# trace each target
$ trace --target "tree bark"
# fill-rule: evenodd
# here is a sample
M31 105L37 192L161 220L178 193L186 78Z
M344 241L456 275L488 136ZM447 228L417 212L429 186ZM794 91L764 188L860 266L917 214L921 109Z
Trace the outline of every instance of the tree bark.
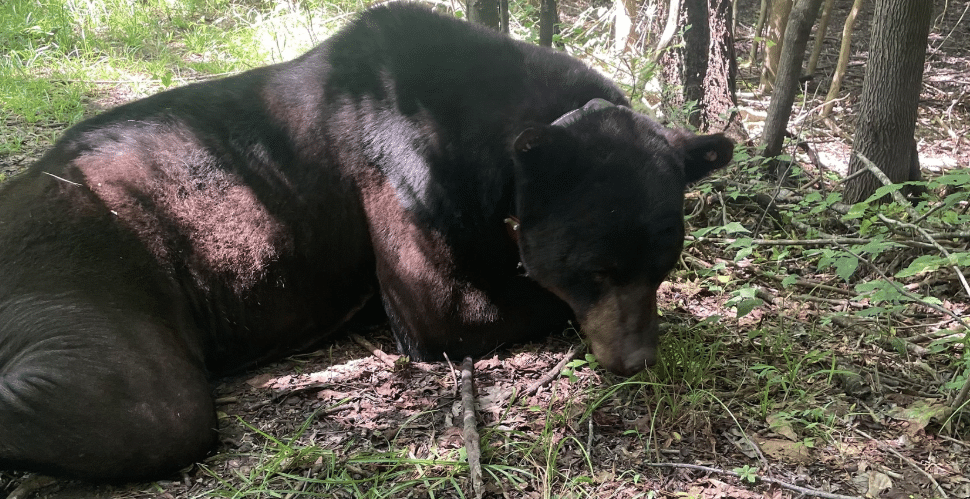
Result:
M799 79L805 54L808 39L811 33L811 28L818 13L822 0L799 0L791 13L784 40L780 66L768 110L764 130L764 156L771 158L780 154L793 103L799 87Z
M731 28L733 21L733 9L731 0L710 0L709 33L710 44L707 70L703 84L704 92L701 108L702 116L700 128L707 133L722 132L738 143L743 143L748 138L737 109L736 85L737 61L733 32Z
M920 179L920 175L914 137L927 43L933 8L933 0L877 0L874 12L869 54L860 102L860 110L849 168L850 175L865 168L857 155L861 154L873 162L895 183ZM844 198L848 203L856 203L869 197L881 184L868 172L847 181Z
M731 29L731 0L681 0L678 27L691 26L683 34L682 42L671 49L663 52L659 58L664 91L662 97L663 113L670 121L679 121L685 110L689 112L685 119L690 126L705 132L723 132L736 141L743 141L748 138L736 109L736 85L737 65ZM669 19L669 12L657 14L657 19ZM672 1L670 6L676 6L678 2Z
M637 7L635 0L614 0L614 10L615 14L614 29L614 50L618 53L626 52L632 41L633 28L635 24L636 12Z
M500 22L498 0L468 0L467 9L469 21L484 25L497 31L501 29Z
M709 10L708 0L683 0L686 22L690 27L684 34L684 98L686 103L693 103L693 107L688 116L688 123L698 130L702 129L702 116L701 107L703 103L705 92L704 84L707 74L710 43Z
M765 38L766 47L765 52L765 61L761 77L761 87L763 92L770 92L773 87L779 67L781 54L784 43L784 39L790 13L793 7L793 0L771 0Z
M842 80L845 74L851 54L851 41L855 20L861 8L863 0L854 0L853 5L846 19L843 29L839 60L822 109L819 116L824 119L829 115L840 90Z
M557 32L559 20L558 13L558 8L556 0L540 0L540 38L539 45L551 48L554 34Z

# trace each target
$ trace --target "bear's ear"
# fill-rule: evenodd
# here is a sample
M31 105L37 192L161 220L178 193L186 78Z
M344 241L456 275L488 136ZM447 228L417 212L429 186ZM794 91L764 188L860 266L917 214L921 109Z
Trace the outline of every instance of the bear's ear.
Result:
M673 130L667 129L667 138L671 145L682 148L685 153L685 163L684 170L686 179L688 183L694 182L703 178L713 171L729 163L733 156L734 143L722 134L706 135L695 135L689 132L681 130Z
M547 140L542 130L538 128L528 128L519 134L514 141L513 148L516 154L521 155L527 154Z

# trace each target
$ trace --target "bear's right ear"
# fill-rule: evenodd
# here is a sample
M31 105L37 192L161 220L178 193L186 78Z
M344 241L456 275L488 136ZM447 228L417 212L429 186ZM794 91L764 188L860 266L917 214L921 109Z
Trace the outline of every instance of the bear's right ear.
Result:
M683 148L685 155L685 162L684 171L687 182L691 183L705 177L713 171L724 166L730 162L733 157L734 142L722 134L704 135L696 135L684 130L676 130L666 129L666 135L669 143L675 147Z

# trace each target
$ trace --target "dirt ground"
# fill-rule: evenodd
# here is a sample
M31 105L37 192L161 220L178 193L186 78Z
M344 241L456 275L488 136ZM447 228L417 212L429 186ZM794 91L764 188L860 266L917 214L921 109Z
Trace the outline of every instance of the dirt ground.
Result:
M707 397L706 412L679 412L658 395L650 379L608 391L623 380L598 370L579 369L573 382L562 376L527 399L510 404L509 397L551 370L579 340L575 334L555 335L543 343L514 346L476 362L477 407L485 461L530 471L486 478L486 497L612 497L616 499L653 496L721 498L870 497L893 498L970 497L970 436L966 420L948 433L931 416L941 401L935 389L948 374L937 369L946 362L931 355L913 356L871 341L871 331L817 324L817 314L826 304L783 300L737 322L737 337L696 348L717 355L723 365L709 386L672 385L665 389ZM389 454L428 462L423 468L429 477L448 475L433 463L461 460L461 412L455 371L446 363L399 363L390 367L347 336L320 350L216 382L221 441L212 457L172 478L157 483L96 486L0 471L0 499L24 486L37 498L184 498L207 497L355 497L341 488L323 493L312 484L270 491L281 483L268 471L266 456L313 445L332 453L308 457L290 453L272 469L294 476L313 477L334 461L360 479L393 469L395 463L359 457ZM919 148L927 174L947 168L970 167L970 43L970 19L964 16L968 2L949 1L934 25L920 111ZM861 386L850 379L831 381L807 374L792 381L803 394L798 411L818 410L820 420L833 429L829 439L805 440L812 430L754 417L765 393L755 367L773 362L749 333L767 325L790 327L796 352L835 351L864 379ZM727 316L725 298L703 291L696 282L676 277L662 288L660 303L672 334L685 334L716 313ZM836 122L851 137L852 109L861 88L872 2L867 2L859 19L853 61L843 87L850 97L836 109ZM833 70L849 1L837 0L815 82L822 99ZM811 132L808 121L794 128L807 132L826 167L843 171L852 145L836 134ZM454 497L455 493L435 493L420 485L394 491L392 484L367 484L387 497ZM747 53L756 2L741 0L738 53ZM39 150L0 158L0 171L12 173L38 157ZM393 355L395 348L386 330L366 334L383 351ZM764 111L769 101L750 95L741 102L753 117ZM754 466L763 479L752 483L731 472ZM539 463L533 447L541 441L557 450ZM755 84L754 70L744 70L741 91L749 93ZM688 257L711 260L711 249L689 248ZM798 332L810 326L831 333L823 340ZM967 298L946 297L965 317ZM928 329L920 320L913 320L913 337ZM468 491L468 475L459 472L453 478ZM558 473L539 475L550 461ZM789 402L774 392L774 403L783 407ZM568 482L572 476L585 478L581 486ZM751 120L749 131L758 133L758 120ZM266 477L266 491L253 486Z

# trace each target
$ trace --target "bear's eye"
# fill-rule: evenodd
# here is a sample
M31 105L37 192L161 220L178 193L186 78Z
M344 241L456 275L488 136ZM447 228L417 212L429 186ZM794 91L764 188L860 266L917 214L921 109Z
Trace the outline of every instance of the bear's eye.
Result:
M594 270L591 274L593 281L598 284L603 284L611 282L614 280L616 273L616 269L603 268L605 269Z

